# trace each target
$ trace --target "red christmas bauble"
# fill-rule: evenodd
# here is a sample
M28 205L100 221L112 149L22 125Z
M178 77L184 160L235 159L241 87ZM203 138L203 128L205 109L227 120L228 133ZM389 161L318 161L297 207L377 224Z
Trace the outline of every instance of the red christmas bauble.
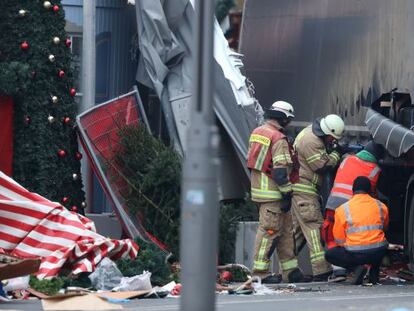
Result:
M77 206L72 206L71 210L74 212L77 212L78 210Z
M60 8L59 7L58 5L54 5L53 7L53 11L56 12L58 12Z
M71 41L68 37L65 41L65 45L68 47L70 47L72 42Z
M71 118L69 117L65 117L63 120L64 124L69 124L71 122Z
M72 97L76 95L76 89L75 88L71 88L70 90L70 94Z
M80 152L76 152L75 157L77 160L81 160L82 158L82 154Z
M29 48L29 43L27 41L23 41L25 42L21 43L21 49L24 50L28 50Z
M37 74L37 73L34 69L31 73L32 79L35 79Z
M228 271L225 271L221 273L221 278L226 281L228 282L232 281L233 277L232 273Z
M64 204L68 203L69 199L68 197L63 197L62 200L63 205Z
M62 78L65 76L65 72L62 70L61 69L58 73L58 75L61 79Z
M62 158L66 156L66 151L62 149L58 151L59 158L60 157Z

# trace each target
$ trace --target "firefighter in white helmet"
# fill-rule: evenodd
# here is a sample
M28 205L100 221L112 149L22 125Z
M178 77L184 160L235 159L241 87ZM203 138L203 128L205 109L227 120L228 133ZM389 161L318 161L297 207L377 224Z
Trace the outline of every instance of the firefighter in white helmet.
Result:
M335 148L340 149L340 145L336 143L342 136L345 128L344 121L337 115L331 114L321 118L316 119L312 124L301 131L296 138L294 144L294 148L300 164L298 182L293 185L293 195L292 204L296 251L306 242L310 251L310 258L314 281L326 281L332 272L332 266L325 260L323 247L321 243L320 229L323 223L323 217L321 211L319 199L320 195L319 191L322 183L322 175L330 168L337 166L341 156L341 150L334 150Z
M284 101L276 101L265 113L266 122L254 130L250 137L249 144L248 161L247 165L251 171L251 199L259 205L259 225L256 236L253 273L262 278L263 283L277 283L281 281L279 277L269 273L270 269L270 258L274 250L278 252L283 281L290 282L298 282L303 280L303 275L298 266L298 262L294 252L294 240L292 234L293 229L291 211L292 183L291 179L294 174L293 148L290 144L284 132L285 128L294 117L294 110L291 104Z

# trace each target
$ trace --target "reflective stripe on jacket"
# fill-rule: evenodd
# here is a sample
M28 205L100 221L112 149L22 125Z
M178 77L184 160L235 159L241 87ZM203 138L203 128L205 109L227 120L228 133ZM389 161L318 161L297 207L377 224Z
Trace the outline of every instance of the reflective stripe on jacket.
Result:
M388 225L388 209L385 204L375 199L368 194L356 194L347 202L336 209L335 214L335 222L333 230L334 239L337 244L343 246L350 251L368 251L374 249L386 247L387 243L384 232Z
M373 193L375 192L376 186L381 170L376 163L365 161L354 155L348 155L341 163L337 171L333 187L327 201L326 208L328 209L335 210L339 206L352 198L352 186L355 179L359 176L364 176L370 179Z
M268 121L263 125L255 129L250 136L249 143L249 149L247 159L247 168L260 171L270 175L272 167L272 146L278 141L287 137L274 125Z
M280 167L286 168L289 175L293 165L290 152L290 147L285 135L280 132L281 128L279 124L275 121L267 121L264 125L254 130L250 138L248 158L248 166L251 170L251 197L254 202L268 202L277 201L282 199L282 193L287 193L292 191L292 186L290 181L282 185L277 185L271 177L271 171L273 168ZM259 169L261 168L268 168L264 171ZM262 154L266 154L265 158Z
M319 190L322 184L322 180L320 171L328 167L335 167L338 163L340 159L339 153L335 152L327 153L323 140L314 134L311 126L308 126L299 133L294 142L294 148L297 153L300 166L299 171L299 182L293 185L293 192L300 192L315 195L319 195Z

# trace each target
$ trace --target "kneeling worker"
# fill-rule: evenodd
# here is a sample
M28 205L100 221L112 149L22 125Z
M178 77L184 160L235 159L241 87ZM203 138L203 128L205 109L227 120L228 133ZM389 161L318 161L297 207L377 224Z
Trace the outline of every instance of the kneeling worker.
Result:
M277 276L269 274L271 256L275 248L279 258L283 281L288 282L300 282L304 277L298 266L298 262L294 254L292 230L292 217L290 212L292 187L290 177L293 168L292 149L283 130L294 116L294 109L289 103L282 101L277 101L265 113L266 122L251 133L249 144L248 161L247 165L251 172L251 199L259 205L259 225L256 236L253 273L262 278L262 283L277 283L281 281Z
M358 176L366 176L371 181L371 186L372 194L376 193L376 187L381 170L377 163L384 156L384 148L373 141L369 141L363 150L354 155L349 155L345 157L338 168L332 189L326 204L325 219L322 229L322 237L328 249L337 246L333 237L333 230L335 209L352 198L352 187L353 183Z
M378 282L379 270L382 259L386 253L388 244L384 232L388 225L388 209L386 205L371 196L371 185L370 180L366 177L361 176L356 178L353 184L353 197L347 202L335 210L335 221L333 230L333 234L336 242L339 246L330 249L324 254L327 261L335 265L348 269L354 269L355 275L352 284L362 284L365 275L367 271L365 265L371 265L369 273L369 281L374 284Z

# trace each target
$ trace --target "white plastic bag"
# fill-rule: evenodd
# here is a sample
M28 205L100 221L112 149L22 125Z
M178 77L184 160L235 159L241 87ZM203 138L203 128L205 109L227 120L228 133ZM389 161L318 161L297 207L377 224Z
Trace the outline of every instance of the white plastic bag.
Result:
M17 290L21 290L29 288L29 283L30 277L28 274L27 276L23 276L5 280L1 281L5 284L6 284L3 288L4 292L8 292Z
M112 289L115 291L132 291L147 290L151 290L152 288L151 281L150 283L151 272L145 271L144 270L142 274L131 277L124 277L122 278L120 284L116 287Z
M123 277L122 273L119 270L114 262L110 258L105 257L98 265L95 271L89 275L89 279L91 280L92 286L98 290L105 290L103 291L111 290L115 287L119 286Z

